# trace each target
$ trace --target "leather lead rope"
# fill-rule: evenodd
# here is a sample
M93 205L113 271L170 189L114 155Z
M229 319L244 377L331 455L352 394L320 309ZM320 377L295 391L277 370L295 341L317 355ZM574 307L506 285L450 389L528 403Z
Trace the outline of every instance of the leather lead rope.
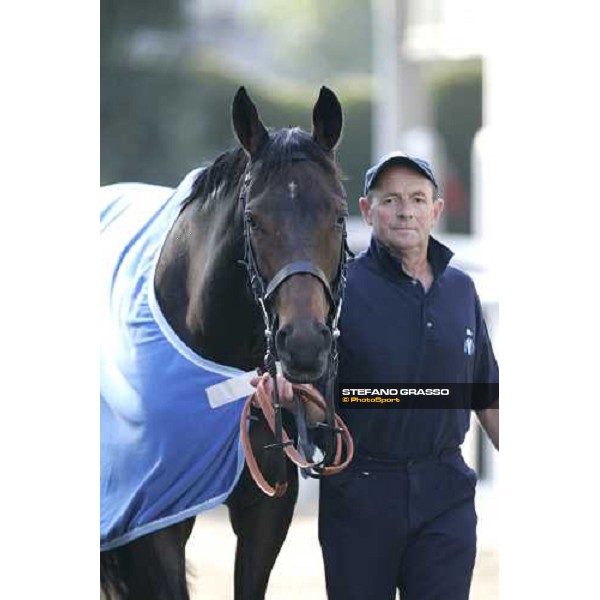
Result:
M242 444L250 473L258 487L267 495L273 497L281 497L287 492L287 482L277 481L273 487L267 482L261 472L251 447L247 425L250 415L250 409L253 404L261 409L272 432L276 435L276 422L271 395L273 391L271 377L265 373L260 379L255 393L247 398L240 421L240 432ZM341 436L338 435L334 460L331 465L320 468L320 475L328 476L341 472L352 461L354 450L354 442L347 427L339 415L335 415L335 424L341 431ZM320 393L310 385L302 384L292 384L296 398L305 403L312 403L326 410L326 405ZM306 461L295 448L284 428L281 432L284 452L291 461L300 468L311 468L316 466L320 463ZM344 441L346 448L346 459L341 462Z

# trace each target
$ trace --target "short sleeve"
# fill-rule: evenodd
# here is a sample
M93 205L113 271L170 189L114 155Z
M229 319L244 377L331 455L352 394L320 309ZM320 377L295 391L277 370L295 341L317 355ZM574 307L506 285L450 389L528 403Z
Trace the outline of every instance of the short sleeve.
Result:
M475 354L475 361L473 377L472 410L482 410L488 408L499 399L499 371L497 361L495 357L485 321L480 300L475 291L476 325Z

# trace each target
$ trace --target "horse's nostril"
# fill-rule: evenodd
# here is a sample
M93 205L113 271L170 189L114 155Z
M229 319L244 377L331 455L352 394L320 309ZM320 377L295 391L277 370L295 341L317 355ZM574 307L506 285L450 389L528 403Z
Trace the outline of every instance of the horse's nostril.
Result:
M296 360L300 360L304 355L310 356L313 361L317 353L327 351L330 347L332 338L331 333L328 327L321 323L313 322L309 326L303 327L299 326L295 327L291 322L279 329L276 335L276 346L279 352L285 354L289 353L293 355Z
M331 333L329 329L326 325L322 324L319 324L318 329L326 345L329 345L331 342Z
M281 350L285 350L286 348L287 341L291 332L291 326L289 324L278 330L276 337L276 343L277 347Z

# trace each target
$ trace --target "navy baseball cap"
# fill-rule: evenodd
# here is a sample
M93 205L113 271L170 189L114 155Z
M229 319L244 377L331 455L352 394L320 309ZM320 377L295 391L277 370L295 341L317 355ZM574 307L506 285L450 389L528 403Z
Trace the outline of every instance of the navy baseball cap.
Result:
M394 151L381 158L379 162L368 170L365 175L364 195L366 196L373 186L377 177L385 168L391 164L406 164L422 174L433 183L437 193L439 189L431 167L428 162L422 159L410 156L398 151Z

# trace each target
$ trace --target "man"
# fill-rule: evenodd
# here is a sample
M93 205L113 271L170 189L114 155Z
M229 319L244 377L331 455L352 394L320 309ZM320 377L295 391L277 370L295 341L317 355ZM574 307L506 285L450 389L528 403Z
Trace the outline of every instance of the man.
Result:
M352 383L364 387L449 384L469 384L460 389L476 390L472 383L483 384L465 408L444 408L441 399L425 408L378 408L350 408L339 411L351 430L356 444L355 458L349 468L339 475L320 480L319 536L324 557L328 597L332 600L392 600L398 588L403 600L467 600L476 553L475 474L465 463L460 452L470 421L472 407L496 448L499 444L498 369L474 284L466 274L448 264L453 253L430 235L445 206L429 163L395 151L366 172L364 194L358 201L363 218L372 228L371 246L350 264L341 321L339 387Z

